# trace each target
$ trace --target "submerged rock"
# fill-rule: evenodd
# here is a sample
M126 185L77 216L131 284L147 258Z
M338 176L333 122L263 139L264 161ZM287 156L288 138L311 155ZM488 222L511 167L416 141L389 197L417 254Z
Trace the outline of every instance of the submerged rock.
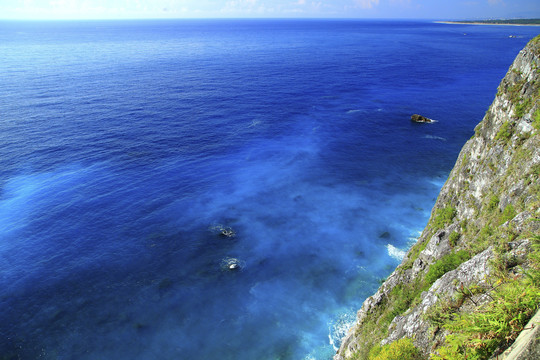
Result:
M421 115L417 114L413 114L411 117L411 121L419 123L429 123L433 122L433 120Z
M229 257L222 260L221 265L222 270L227 271L235 271L239 270L243 268L245 264L245 262L240 260L236 258L229 258Z
M221 235L225 237L234 237L236 235L234 230L232 228L228 227L226 228L221 229L220 234Z
M236 236L236 231L230 227L221 225L222 224L218 224L216 225L210 226L209 230L223 237L225 237L232 238Z

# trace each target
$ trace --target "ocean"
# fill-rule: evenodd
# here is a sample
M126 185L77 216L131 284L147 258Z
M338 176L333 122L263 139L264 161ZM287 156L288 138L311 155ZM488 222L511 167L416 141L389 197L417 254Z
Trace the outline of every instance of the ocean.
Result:
M320 20L185 20L0 22L0 359L279 359L330 360L363 302L393 270L424 227L437 196L459 152L495 96L497 86L520 49L539 31L535 27L453 25L422 21ZM413 124L409 118L416 112L437 121L429 124Z

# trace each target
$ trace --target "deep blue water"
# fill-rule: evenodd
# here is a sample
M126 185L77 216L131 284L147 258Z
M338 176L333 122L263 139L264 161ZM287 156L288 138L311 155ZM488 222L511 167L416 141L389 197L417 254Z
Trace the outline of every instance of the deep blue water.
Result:
M425 225L433 203L460 150L493 99L498 84L519 50L537 33L535 27L463 26L407 21L189 20L181 21L71 22L0 22L0 357L7 359L330 359L360 305L392 270ZM412 124L409 119L416 112L438 120L432 124ZM241 268L230 272L223 263L230 258L238 259ZM219 235L218 226L233 228L237 235L229 238Z

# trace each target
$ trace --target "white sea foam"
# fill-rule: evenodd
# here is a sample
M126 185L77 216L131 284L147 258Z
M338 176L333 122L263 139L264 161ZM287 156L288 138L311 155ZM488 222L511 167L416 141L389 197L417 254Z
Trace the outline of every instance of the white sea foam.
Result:
M425 135L424 138L431 139L439 140L443 141L447 141L447 139L442 137L431 135Z
M428 181L432 184L439 188L439 189L442 188L442 187L446 181L446 177L438 177L434 178L430 178Z
M260 120L252 120L252 121L248 127L254 127L262 123L261 122Z
M423 231L424 230L414 230L414 233L411 233L409 237L407 239L409 244L417 242Z
M338 350L344 337L346 336L349 330L354 324L356 321L356 314L352 309L339 315L337 319L329 326L329 332L328 336L329 340L329 343L333 348L336 352Z
M393 258L400 261L403 259L406 253L407 252L400 249L399 249L390 244L388 244L386 245L388 253L392 258Z

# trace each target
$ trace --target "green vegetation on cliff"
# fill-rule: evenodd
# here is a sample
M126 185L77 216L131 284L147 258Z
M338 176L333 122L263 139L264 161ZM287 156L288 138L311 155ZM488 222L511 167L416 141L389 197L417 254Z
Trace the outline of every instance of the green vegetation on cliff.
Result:
M456 215L456 209L453 207L449 206L441 209L437 209L435 217L431 223L431 226L435 229L440 229L451 222L453 220Z
M409 338L404 338L398 340L393 343L382 346L374 346L371 350L369 354L369 360L393 360L397 359L404 360L421 360L422 358L420 351L417 349Z
M470 254L464 250L459 250L461 251L451 253L442 257L430 266L428 271L425 277L425 282L427 289L438 279L449 271L456 269L462 263L470 258Z
M438 353L433 355L432 359L439 360L479 360L488 359L500 348L506 348L514 341L537 310L540 303L540 236L534 236L534 250L529 256L530 268L524 272L524 276L517 278L509 278L505 276L495 276L491 279L495 285L490 289L489 294L492 300L474 312L453 314L457 307L447 306L438 315L439 321L438 325L447 329L450 333L446 338L443 346L438 349ZM506 266L500 262L498 266ZM430 320L436 322L435 318Z

